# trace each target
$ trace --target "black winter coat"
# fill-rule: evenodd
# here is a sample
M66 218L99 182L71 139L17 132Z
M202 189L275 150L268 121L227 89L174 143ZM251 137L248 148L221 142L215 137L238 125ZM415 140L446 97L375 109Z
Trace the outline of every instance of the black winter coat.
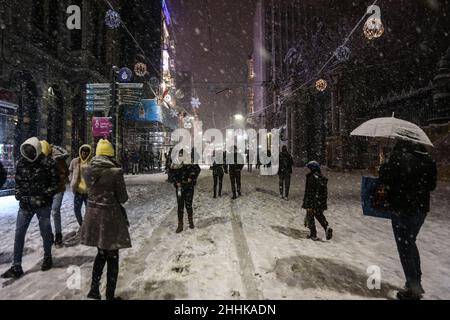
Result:
M210 165L210 170L212 170L214 176L223 176L224 174L224 166L216 163L215 161L211 167Z
M198 177L201 171L200 165L188 164L182 164L180 165L172 165L170 170L173 178L174 185L181 184L182 187L192 187L196 185Z
M423 212L430 212L430 192L435 190L437 181L437 170L435 162L425 150L418 151L411 148L393 150L388 162L382 165L379 172L379 181L385 186L388 205L393 211L409 214L413 214L418 211Z
M306 182L305 191L302 208L306 209L323 210L327 210L327 187L328 179L321 174L321 173L316 171L311 173L307 174L306 178Z
M293 159L291 155L287 152L286 153L282 152L281 151L279 158L279 169L278 174L279 176L283 176L292 174L293 170L292 169L293 163Z
M7 179L7 173L3 166L3 165L0 161L0 188L4 185Z
M245 161L243 156L239 153L235 153L233 154L227 154L226 160L227 159L231 159L231 157L234 157L234 164L226 164L225 167L225 172L230 174L231 175L235 175L239 173L243 170ZM226 161L230 162L232 161L224 160Z
M41 154L34 162L30 162L24 158L22 158L18 161L15 178L15 197L20 203L20 207L26 210L30 210L48 207L52 205L53 196L58 192L59 178L57 167L54 160Z

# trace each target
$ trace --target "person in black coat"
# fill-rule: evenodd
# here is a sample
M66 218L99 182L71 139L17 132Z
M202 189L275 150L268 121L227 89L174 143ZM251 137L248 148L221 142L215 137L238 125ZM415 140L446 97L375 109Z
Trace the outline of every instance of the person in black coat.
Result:
M279 158L279 168L278 172L279 178L279 185L281 198L288 200L290 187L291 176L292 172L293 160L292 156L290 155L286 146L283 146Z
M333 231L329 226L329 224L323 212L327 209L327 185L328 179L322 175L319 162L312 161L307 164L307 168L311 171L306 175L306 182L304 198L302 208L306 210L307 212L304 225L310 229L310 234L307 238L317 241L317 231L315 225L315 219L317 219L325 231L327 240L331 240Z
M55 162L51 157L47 157L42 153L39 139L35 138L30 138L21 145L20 149L21 157L17 164L15 179L15 196L19 203L19 211L17 216L15 236L13 266L0 277L5 278L19 278L24 274L21 266L25 239L28 228L34 215L38 217L41 236L42 236L44 248L44 259L41 268L42 271L46 271L52 268L52 258L51 251L53 243L53 237L50 217L53 199L54 195L58 192L59 182L59 177L57 167Z
M7 173L3 166L2 162L0 160L0 188L4 185L7 179Z
M215 160L211 166L210 165L210 170L212 170L213 175L214 187L213 185L214 194L214 198L217 198L217 194L220 198L222 195L222 191L224 172L224 168L222 164L217 164ZM215 149L213 152L213 157L217 156L216 155Z
M201 171L199 165L195 164L186 164L183 161L179 164L172 163L170 172L176 191L178 210L178 225L176 233L181 233L184 229L184 209L185 207L188 214L189 228L194 229L195 228L193 220L193 205L194 189L196 185L198 177ZM185 151L180 150L179 154L179 158L182 159Z
M239 153L237 148L238 147L234 146L234 153L228 154L225 167L225 173L230 175L230 179L232 190L233 195L232 199L237 199L237 196L241 196L241 173L244 167L245 161L244 157ZM235 161L231 161L232 158Z
M401 262L406 278L405 290L398 292L397 297L402 300L420 300L424 292L421 283L422 273L420 263L420 256L416 243L416 239L430 209L430 193L435 190L437 181L437 170L435 162L423 146L402 139L396 145L388 161L380 167L379 176L379 181L384 185L386 193L386 200L392 213L392 226Z

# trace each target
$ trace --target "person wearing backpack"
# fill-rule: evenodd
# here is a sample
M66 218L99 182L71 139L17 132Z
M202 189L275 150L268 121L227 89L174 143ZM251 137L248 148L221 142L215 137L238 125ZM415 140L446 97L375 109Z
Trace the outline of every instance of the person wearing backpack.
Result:
M311 161L306 166L310 171L306 176L306 183L303 204L302 208L306 210L307 212L305 219L305 226L310 229L310 234L307 238L315 241L319 240L315 224L315 219L317 219L325 231L327 240L331 240L333 235L333 231L329 226L329 224L323 212L327 209L327 187L328 179L321 174L320 164L316 161Z

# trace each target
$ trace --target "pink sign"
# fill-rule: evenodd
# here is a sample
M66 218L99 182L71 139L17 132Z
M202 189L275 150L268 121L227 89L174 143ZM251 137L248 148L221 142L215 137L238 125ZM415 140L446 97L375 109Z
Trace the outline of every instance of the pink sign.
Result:
M108 117L93 117L92 122L92 132L94 137L105 137L109 136L112 132L113 127L112 123L112 119Z

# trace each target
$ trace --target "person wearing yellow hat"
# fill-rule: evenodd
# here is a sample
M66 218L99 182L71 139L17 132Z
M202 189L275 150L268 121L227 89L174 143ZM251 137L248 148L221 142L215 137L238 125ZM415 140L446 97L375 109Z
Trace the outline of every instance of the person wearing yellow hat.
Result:
M121 166L114 158L114 148L108 140L101 139L97 144L96 153L85 173L85 179L89 189L88 204L84 222L81 229L81 243L87 246L96 247L98 252L93 265L91 289L88 294L88 298L101 300L100 287L100 280L106 263L107 267L106 300L117 300L115 293L119 270L119 249L131 248L131 240L128 229L129 225L126 212L122 205L128 201L128 195Z
M83 144L79 149L79 157L73 159L69 167L70 177L69 176L71 188L74 194L74 210L77 221L81 227L83 221L82 214L81 209L82 211L83 202L87 207L88 192L88 188L86 182L84 178L84 173L88 166L92 157L93 151L91 146L87 144Z

